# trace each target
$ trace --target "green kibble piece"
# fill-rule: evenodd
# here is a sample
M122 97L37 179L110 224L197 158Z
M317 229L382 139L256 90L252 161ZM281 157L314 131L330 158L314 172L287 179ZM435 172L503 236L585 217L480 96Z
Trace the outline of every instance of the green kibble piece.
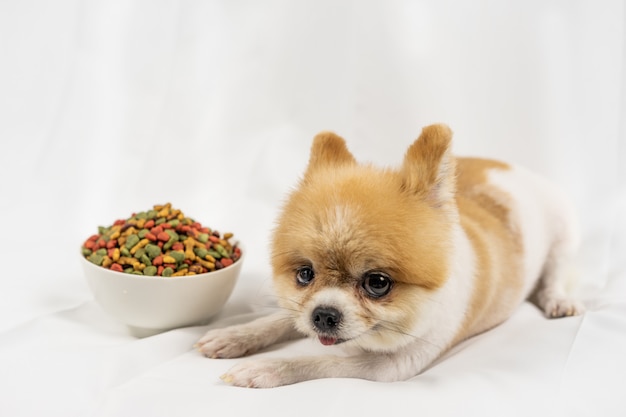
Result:
M165 222L167 220L163 217L160 218L159 218L155 221L155 225L159 225Z
M88 259L91 262L96 265L101 266L103 261L103 256L98 254L97 252L91 254Z
M150 233L148 229L141 229L138 233L139 238L141 239L145 238L146 234Z
M98 249L95 253L98 255L103 256L107 255L107 250L105 248L102 248Z
M223 256L220 253L214 250L207 250L209 256L210 254L213 258L218 259L219 259Z
M82 250L83 257L84 256L88 256L92 254L92 250L88 248L83 247Z
M206 255L210 252L203 248L197 247L193 249L194 253L199 257L203 259L205 259Z
M215 250L219 253L220 253L221 257L230 258L230 256L227 250L220 244L217 244L213 246Z
M144 248L139 248L135 253L134 257L137 259L139 259L146 254L146 252Z
M174 270L170 267L165 267L162 272L162 276L166 277L170 277L174 272Z
M189 265L185 263L182 263L177 266L177 272L182 270L184 269L188 269Z
M209 235L206 233L200 233L197 238L197 240L203 243L207 243L209 239Z
M108 230L108 228L103 226L98 226L98 232L100 235L104 235Z
M151 266L152 264L151 259L144 253L139 259L141 262L142 263L147 266Z
M134 268L130 267L129 268L125 268L124 271L126 273L132 273L134 272Z
M148 256L152 259L153 259L161 254L161 248L157 245L151 244L147 244L145 247L145 251Z
M158 212L155 210L149 210L147 213L147 219L153 219L157 216Z
M130 272L131 274L138 275L144 275L142 271L140 271L132 270L134 271Z
M143 275L148 276L152 276L156 275L157 271L157 267L153 266L149 265L151 266L146 266L143 270Z
M169 235L171 239L175 239L175 241L177 241L179 240L179 236L174 230L170 229L166 229L165 232Z
M163 249L167 251L168 250L169 250L176 241L172 238L171 238L163 245Z
M130 234L127 238L125 243L125 247L130 250L133 247L141 240L137 234Z
M170 250L169 255L175 259L177 263L183 262L185 258L184 252L180 251L171 251Z
M140 212L136 214L135 219L139 220L140 219L147 219L147 213L145 212Z
M179 225L180 224L180 220L176 219L173 219L168 222L172 227L175 227Z
M124 246L123 245L120 249L120 252L121 256L128 257L132 256L131 255L129 249L128 249Z
M185 225L191 225L193 222L193 220L189 218L183 218L182 220L182 224Z

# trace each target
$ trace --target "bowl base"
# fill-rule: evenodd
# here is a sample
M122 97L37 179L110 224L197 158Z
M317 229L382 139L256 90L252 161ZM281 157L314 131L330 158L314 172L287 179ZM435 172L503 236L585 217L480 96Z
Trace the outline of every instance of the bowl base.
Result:
M167 331L171 329L156 329L144 328L127 325L127 327L132 336L139 338L143 338L153 336Z

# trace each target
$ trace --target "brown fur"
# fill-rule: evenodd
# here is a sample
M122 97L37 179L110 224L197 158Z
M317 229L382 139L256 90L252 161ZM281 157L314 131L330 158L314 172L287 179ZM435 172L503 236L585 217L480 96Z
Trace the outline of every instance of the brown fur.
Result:
M273 266L277 275L295 274L296 268L315 259L324 260L324 265L331 265L333 270L340 271L338 280L376 268L393 271L396 280L429 288L438 288L448 274L446 254L448 248L449 218L439 208L450 199L449 190L453 185L453 172L439 172L440 161L446 153L450 141L449 129L440 134L433 126L430 132L425 132L422 137L434 133L439 136L427 143L418 140L407 152L401 171L376 169L370 165L358 165L345 146L343 139L332 133L322 133L316 137L312 146L310 162L303 180L287 201L275 232ZM340 230L332 230L336 222L332 218L336 210L348 209L350 217L343 219L347 224Z
M468 236L477 254L477 269L475 275L475 284L469 311L459 333L455 339L454 343L489 329L504 320L521 301L522 269L520 262L523 249L521 237L515 227L515 223L509 210L511 197L499 189L488 184L488 173L492 170L509 170L509 166L498 161L470 158L458 158L457 163L457 191L456 200L460 214L461 224Z
M445 219L429 206L410 193L398 193L402 185L395 174L390 171L378 171L368 166L357 166L317 175L315 184L304 183L293 193L284 210L275 233L274 249L275 255L273 259L276 272L283 273L294 272L297 267L314 259L323 260L335 270L343 273L344 277L361 272L365 269L389 269L397 273L398 280L431 288L438 287L446 273L441 252L445 250L445 242L431 242L447 230ZM333 218L335 207L345 207L351 217L343 220L354 227L347 226L339 230L332 230L336 223ZM404 265L408 262L416 266L417 271L405 270ZM364 172L370 173L368 182L362 180ZM407 228L420 232L411 234L407 233ZM350 201L358 201L363 204L355 205Z

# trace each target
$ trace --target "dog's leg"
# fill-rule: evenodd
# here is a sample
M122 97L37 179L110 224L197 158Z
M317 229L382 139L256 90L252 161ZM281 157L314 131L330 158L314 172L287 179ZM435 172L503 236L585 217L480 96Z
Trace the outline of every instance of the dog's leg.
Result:
M584 305L568 294L568 284L573 284L577 277L574 265L574 259L578 244L578 240L571 225L565 224L560 234L554 242L548 255L541 278L535 293L534 300L549 318L557 318L582 314L584 310Z
M237 386L255 388L268 388L291 384L309 380L324 378L357 378L383 382L388 382L405 380L419 374L441 354L440 350L412 346L393 353L381 353L369 352L354 356L343 357L327 355L321 356L309 356L286 359L278 359L262 358L254 360L250 359L237 364L221 377L224 382Z
M300 336L293 327L291 318L285 313L279 312L268 316L260 318L248 323L208 331L194 346L207 357L214 358L233 358L248 355L273 344L296 338Z

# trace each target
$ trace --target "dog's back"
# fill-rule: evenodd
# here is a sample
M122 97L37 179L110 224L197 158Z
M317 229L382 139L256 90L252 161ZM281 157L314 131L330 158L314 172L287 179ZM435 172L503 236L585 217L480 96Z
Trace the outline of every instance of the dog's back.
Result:
M577 247L577 232L571 209L559 192L545 180L522 168L491 160L471 158L457 158L456 198L461 224L476 253L475 285L465 321L456 339L460 340L489 329L508 318L524 299L528 298L534 288L538 289L536 303L550 316L557 317L576 314L583 307L567 298L563 291L564 269L574 255Z

